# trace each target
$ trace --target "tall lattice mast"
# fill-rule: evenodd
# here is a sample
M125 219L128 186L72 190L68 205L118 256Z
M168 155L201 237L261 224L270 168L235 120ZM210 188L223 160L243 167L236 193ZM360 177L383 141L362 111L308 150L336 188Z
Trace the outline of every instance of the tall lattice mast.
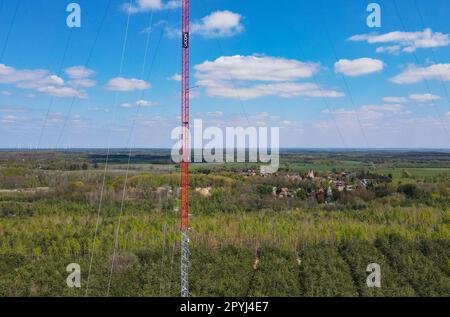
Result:
M189 269L189 240L188 235L189 225L188 221L189 213L189 162L190 158L189 125L189 19L189 0L182 0L182 80L181 103L182 136L181 163L181 204L180 208L181 224L181 296L186 298L189 294L188 271Z

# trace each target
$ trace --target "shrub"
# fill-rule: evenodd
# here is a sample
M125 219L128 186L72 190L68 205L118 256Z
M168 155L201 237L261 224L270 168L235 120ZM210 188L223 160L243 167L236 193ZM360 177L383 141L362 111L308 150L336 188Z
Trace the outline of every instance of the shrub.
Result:
M272 186L263 184L258 184L256 187L256 192L261 195L267 195L272 194Z
M400 185L398 188L398 192L403 194L412 199L417 199L421 198L424 194L422 190L417 187L417 185L413 184L403 184L405 185Z

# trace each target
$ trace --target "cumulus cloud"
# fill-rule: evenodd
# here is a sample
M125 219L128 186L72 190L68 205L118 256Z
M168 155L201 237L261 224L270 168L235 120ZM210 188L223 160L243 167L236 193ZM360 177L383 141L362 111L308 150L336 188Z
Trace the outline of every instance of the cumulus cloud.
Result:
M78 65L80 66L76 66L70 67L65 69L65 73L72 79L78 79L87 78L91 77L95 75L95 73L93 70L89 69L84 66L82 66Z
M391 103L395 103L400 104L405 103L409 101L424 102L438 100L442 97L427 93L425 94L412 94L408 97L387 97L383 98L383 101L390 104Z
M207 115L210 116L219 117L223 116L224 113L220 111L216 111L212 112L207 112Z
M20 82L16 84L17 87L27 89L37 89L41 87L50 85L51 86L63 86L65 82L64 81L63 79L58 76L54 75L50 75L45 77L31 81Z
M335 63L334 66L335 72L343 74L347 76L354 77L373 73L383 71L384 63L380 60L364 57L366 58L353 59L355 60L342 59Z
M437 32L433 32L431 28L427 28L422 31L414 32L408 32L396 31L383 34L379 34L373 33L369 34L355 35L348 39L355 42L364 41L370 44L391 44L393 45L382 46L377 49L377 52L385 52L393 54L396 54L400 52L405 52L410 53L416 51L417 48L431 48L447 46L450 44L450 35Z
M410 114L396 115L390 112L385 112L383 116L379 116L374 119L370 119L360 118L359 123L354 113L347 116L336 116L337 120L326 120L318 122L313 122L311 129L306 129L311 135L305 135L302 139L314 138L315 135L323 134L324 138L335 138L324 146L335 146L340 139L336 137L337 127L344 138L345 142L344 146L355 147L362 147L367 145L362 135L362 130L370 143L370 147L379 148L395 148L400 146L413 148L426 147L434 148L443 147L445 148L448 143L448 139L443 128L446 123L430 115L423 117L416 114ZM322 140L314 140L310 145L313 146Z
M404 97L384 97L383 100L384 102L389 103L404 103L408 101L408 99Z
M198 35L207 38L211 38L230 37L240 33L245 29L242 23L243 17L242 15L226 10L223 11L216 11L198 20L191 23L190 32L194 35ZM155 26L163 27L166 36L170 38L178 38L181 34L181 28L170 25L167 21L160 21ZM153 30L147 28L142 31L142 33L150 32Z
M341 93L333 90L326 90L315 84L309 83L283 82L285 83L279 83L263 84L246 87L237 87L230 85L217 85L208 87L207 94L214 97L223 97L247 100L267 96L278 96L284 98L302 97L319 98L336 98L345 96Z
M366 121L370 121L388 117L410 114L410 112L405 110L403 105L397 104L384 104L380 105L365 105L355 109L341 108L333 110L327 109L322 111L322 113L335 115L339 121L350 121L356 118Z
M88 88L96 86L97 82L94 80L87 78L80 78L82 79L77 79L71 80L68 82L69 84L75 87L83 87Z
M110 108L100 107L91 107L87 109L89 110L87 111L98 112L103 112L108 113L112 110Z
M197 116L202 117L206 125L211 126L223 127L236 126L241 126L245 127L250 125L251 126L277 126L282 125L286 127L291 126L296 122L291 121L292 118L283 118L279 116L274 116L267 112L263 112L249 113L246 117L238 114L229 114L223 113L219 111L213 111L215 112L199 113L198 112ZM180 120L182 118L177 117L176 120Z
M20 70L13 67L8 66L4 64L0 64L0 84L14 84L22 82L31 82L36 80L40 80L45 77L49 76L49 71L41 69L32 70L26 69Z
M195 76L197 80L196 85L205 88L207 96L241 99L253 99L265 96L277 96L288 98L300 96L307 97L340 97L344 95L339 92L331 90L326 90L315 84L309 83L300 83L295 81L300 79L312 77L320 69L320 65L316 63L308 63L290 59L260 56L248 56L234 55L236 56L220 57L213 61L206 61L203 63L195 66L196 73Z
M425 102L437 100L441 99L441 97L431 94L428 93L424 94L411 94L409 98L414 101L423 102Z
M38 92L46 94L51 96L65 98L75 98L86 99L87 97L86 93L84 92L71 87L66 87L48 86L38 87L37 90Z
M167 79L169 80L176 81L180 82L182 78L180 74L176 74L172 75L172 76Z
M435 80L450 81L450 63L445 64L436 64L426 67L418 67L415 65L409 65L403 72L396 76L390 79L390 81L399 84L411 84L421 82L425 80Z
M399 45L394 45L390 46L378 47L376 50L377 53L386 53L394 55L399 55L399 54L401 50L401 46Z
M125 12L133 14L137 13L150 11L155 10L175 9L181 6L181 0L171 0L167 1L157 0L137 0L135 3L130 5L130 2L122 4L122 8Z
M138 107L152 107L158 105L157 103L141 99L133 103L123 103L119 106L122 108L126 109L130 109Z
M0 112L11 113L23 113L29 111L26 108L14 106L4 106L0 107Z
M241 22L242 18L242 15L227 10L223 11L216 11L198 21L193 23L191 29L192 34L199 34L206 37L227 37L232 36L241 32L245 29L244 28Z
M31 89L38 92L58 97L67 97L86 98L86 93L73 87L67 86L64 80L60 77L51 73L47 70L41 69L18 69L4 64L0 64L0 84L10 84L22 89Z
M156 106L157 104L157 103L141 99L136 102L136 105L139 107L149 107Z
M288 120L281 120L279 123L279 124L284 126L288 126L292 125L292 122Z
M335 98L342 97L345 95L340 92L332 90L326 90L315 84L311 83L300 83L290 82L278 83L264 84L242 87L237 87L228 82L226 83L215 83L209 82L203 87L206 87L206 94L211 97L222 97L226 98L247 100L267 96L278 96L284 98L302 97L319 98Z
M5 116L0 116L0 122L5 123L13 123L17 121L19 119L15 116L13 115L3 115Z
M135 105L131 103L123 103L119 106L122 108L126 109L130 109L135 107Z
M301 78L308 78L319 71L319 64L315 63L306 63L291 59L259 56L246 56L236 55L234 56L226 56L220 57L213 61L207 61L201 64L195 66L196 73L196 77L202 80L230 80L230 77L237 80L272 81L280 82L300 79Z
M424 102L438 100L442 98L438 96L431 94L413 94L408 97L386 97L382 100L388 104L403 104L409 101Z
M404 106L403 105L395 104L386 104L382 105L369 105L363 106L359 109L370 111L390 111L397 112L402 109L403 109Z
M110 79L106 85L103 87L107 90L118 91L126 91L145 90L149 88L150 88L150 84L142 80L137 79L133 78L116 77L111 79Z

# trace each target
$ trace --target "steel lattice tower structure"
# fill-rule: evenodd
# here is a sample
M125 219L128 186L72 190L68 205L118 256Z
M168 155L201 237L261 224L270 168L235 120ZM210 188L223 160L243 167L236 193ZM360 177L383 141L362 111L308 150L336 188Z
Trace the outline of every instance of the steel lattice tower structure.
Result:
M182 137L181 160L181 195L180 206L181 228L181 296L185 297L189 296L189 284L188 280L189 262L189 239L188 235L189 225L188 219L189 215L189 164L191 152L190 150L189 129L189 72L189 12L189 0L182 0L182 74L181 109Z

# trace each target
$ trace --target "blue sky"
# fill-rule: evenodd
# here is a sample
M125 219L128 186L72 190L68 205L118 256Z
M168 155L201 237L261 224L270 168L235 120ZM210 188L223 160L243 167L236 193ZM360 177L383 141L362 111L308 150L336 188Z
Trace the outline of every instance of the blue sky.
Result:
M450 0L415 0L396 0L397 10L393 1L377 1L381 8L381 28L369 28L366 22L368 1L325 0L321 1L291 0L194 0L191 6L191 82L192 86L191 119L202 118L205 126L281 126L280 143L282 147L394 147L448 148L450 125ZM81 10L81 28L69 28L66 24L68 1L37 0L33 1L0 0L0 147L107 147L172 147L170 132L179 124L180 56L180 10L178 1L162 0L133 0L130 8L128 0L105 0L78 0Z

